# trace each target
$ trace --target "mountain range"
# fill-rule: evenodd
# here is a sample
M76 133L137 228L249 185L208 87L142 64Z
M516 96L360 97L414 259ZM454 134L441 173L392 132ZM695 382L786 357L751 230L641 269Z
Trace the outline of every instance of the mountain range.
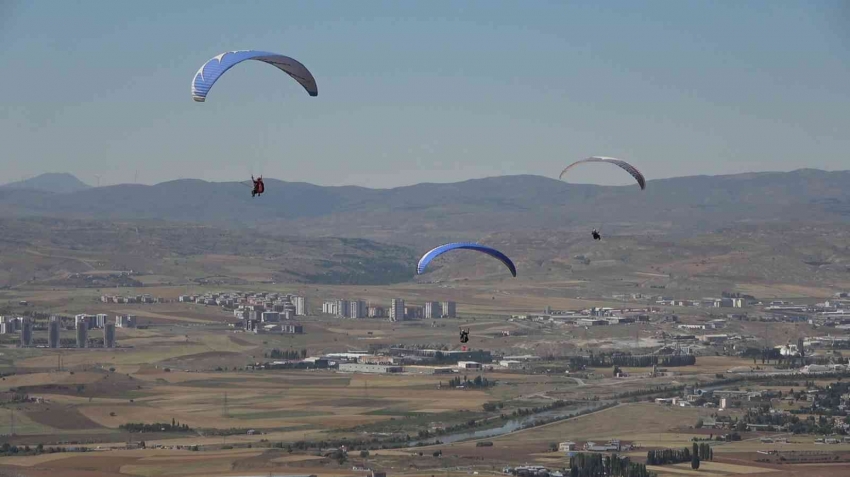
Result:
M119 220L150 219L186 222L310 236L346 236L412 244L443 240L472 239L488 233L535 229L558 230L588 230L594 226L609 233L645 233L684 234L703 233L738 223L799 221L850 222L850 171L832 172L805 169L788 172L770 172L717 176L696 176L648 181L645 192L635 185L615 187L571 184L545 177L526 175L485 178L446 184L427 183L389 189L372 189L351 186L333 187L266 179L266 194L252 199L249 187L240 183L215 183L192 179L176 180L153 185L129 184L89 188L70 175L43 175L24 182L0 187L0 217L52 217ZM38 187L50 183L53 188Z

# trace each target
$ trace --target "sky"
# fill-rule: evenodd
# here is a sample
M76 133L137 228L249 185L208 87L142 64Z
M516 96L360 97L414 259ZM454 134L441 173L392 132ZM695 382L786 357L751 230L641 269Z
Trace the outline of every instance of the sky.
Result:
M70 172L88 184L155 183L187 177L215 181L246 180L251 174L323 185L351 185L386 188L425 182L452 182L499 175L535 174L556 178L566 164L596 154L629 160L649 179L693 175L818 168L828 170L850 170L850 0L792 1L604 1L372 1L237 1L147 0L34 1L0 0L0 184L49 172ZM222 75L203 104L191 100L191 79L202 64L221 52L246 49L273 51L303 62L317 79L319 96L311 97L286 74L261 62L244 62ZM607 164L588 164L570 170L570 182L622 185L632 182L627 173Z

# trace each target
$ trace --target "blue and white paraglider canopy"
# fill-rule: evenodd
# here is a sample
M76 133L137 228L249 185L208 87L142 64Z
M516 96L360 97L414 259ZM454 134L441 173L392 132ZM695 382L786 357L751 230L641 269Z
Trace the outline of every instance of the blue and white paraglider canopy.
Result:
M192 80L192 97L197 102L204 102L209 91L217 80L228 70L234 66L246 60L254 60L261 61L274 66L286 73L303 86L310 96L314 97L318 95L317 84L312 74L303 64L292 58L275 53L252 50L242 50L222 53L207 61L198 71Z

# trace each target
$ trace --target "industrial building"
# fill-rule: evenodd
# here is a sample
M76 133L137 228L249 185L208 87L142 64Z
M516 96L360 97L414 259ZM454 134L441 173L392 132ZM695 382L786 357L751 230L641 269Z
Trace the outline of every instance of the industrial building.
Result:
M346 372L373 373L400 373L404 371L403 366L384 365L349 363L339 364L339 370Z

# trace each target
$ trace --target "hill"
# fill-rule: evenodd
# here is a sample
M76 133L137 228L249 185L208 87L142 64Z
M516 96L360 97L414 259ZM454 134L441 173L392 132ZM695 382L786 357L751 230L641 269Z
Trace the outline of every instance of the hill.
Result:
M499 263L464 252L437 259L419 281L474 280L560 287L566 282L583 282L576 293L612 291L628 287L710 292L744 286L778 290L782 287L850 288L850 251L846 245L850 223L850 172L802 170L719 176L698 176L649 181L647 189L578 185L539 176L494 177L449 184L425 184L389 189L327 187L267 179L267 193L254 199L245 185L191 180L170 181L152 186L120 185L59 194L17 189L0 189L0 218L23 231L21 241L85 252L127 265L132 257L147 268L172 277L224 276L241 280L286 280L325 283L387 283L411 280L418 255L439 243L469 239L493 245L511 256L520 271L518 279L508 281ZM194 256L178 268L167 266L169 256ZM588 231L597 226L603 233L603 242L591 242ZM65 217L72 222L53 221L48 217ZM0 273L10 274L6 258ZM3 229L4 239L16 236Z
M54 193L65 193L76 192L88 189L92 187L84 183L74 176L68 173L46 173L32 178L7 184L0 186L0 189L19 190L31 190Z
M115 222L39 218L0 220L0 287L10 287L26 283L31 285L114 286L132 281L170 283L204 282L208 283L285 282L303 282L333 284L385 284L409 280L415 271L410 265L414 259L412 251L403 247L382 244L362 239L336 238L310 238L263 234L251 231L227 230L207 226L151 221ZM133 279L107 278L109 271L127 271L134 270Z

